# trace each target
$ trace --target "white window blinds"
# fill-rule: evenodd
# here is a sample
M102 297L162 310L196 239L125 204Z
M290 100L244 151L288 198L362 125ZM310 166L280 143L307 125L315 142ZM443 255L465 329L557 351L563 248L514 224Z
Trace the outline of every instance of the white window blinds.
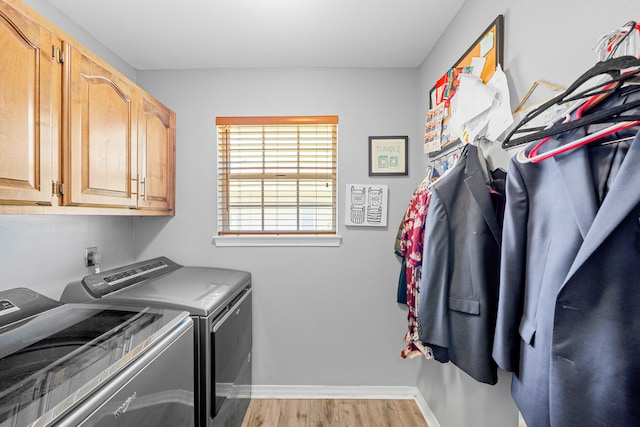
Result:
M336 234L336 181L337 159L337 116L297 116L293 117L218 117L216 121L218 133L218 234Z

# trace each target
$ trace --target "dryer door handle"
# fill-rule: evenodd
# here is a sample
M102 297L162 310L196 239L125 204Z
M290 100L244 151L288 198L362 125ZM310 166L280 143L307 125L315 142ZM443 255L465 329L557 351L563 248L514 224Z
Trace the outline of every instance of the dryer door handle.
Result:
M213 324L212 331L214 333L216 333L228 318L234 314L234 312L251 293L253 289L249 288L231 307L226 307L226 311L222 317Z

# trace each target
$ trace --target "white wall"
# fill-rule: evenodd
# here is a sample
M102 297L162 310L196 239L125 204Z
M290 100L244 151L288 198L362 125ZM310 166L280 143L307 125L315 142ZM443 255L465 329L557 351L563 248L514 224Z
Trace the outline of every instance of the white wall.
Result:
M48 20L58 28L60 28L70 36L114 67L132 81L136 82L136 70L106 47L65 15L52 5L46 0L21 0L26 4Z
M486 0L467 0L439 42L426 58L419 71L420 76L419 91L421 98L418 121L422 124L428 107L428 94L435 82L466 50L493 20L500 14L505 15L505 42L504 69L509 81L512 108L516 105L537 79L566 87L597 61L592 49L599 37L640 16L640 3L636 0L612 0L605 2L597 0L532 1ZM518 413L509 395L510 377L505 371L500 373L498 384L492 387L476 383L450 365L439 365L424 361L418 377L418 386L442 426L478 426L515 427ZM492 157L495 166L507 167L509 156L513 154L513 149L508 155L498 148Z
M93 272L84 266L85 248L95 246L103 255L103 268L111 268L131 262L135 259L133 219L125 217L50 215L0 215L0 291L16 287L27 287L55 299L59 298L66 284Z
M406 312L394 303L400 265L393 252L396 232L416 182L422 178L420 147L421 136L415 133L417 69L269 69L235 70L138 71L138 83L177 112L177 215L172 219L136 219L136 251L143 258L164 254L183 264L231 267L251 271L254 285L254 378L257 385L415 385L419 361L404 361L399 357L406 328ZM216 116L253 115L335 115L339 115L338 165L339 232L343 237L343 246L335 248L219 248L211 240L216 231ZM348 183L389 184L389 225L385 228L344 227L344 186ZM411 149L408 177L369 178L367 162L367 144L369 135L408 135Z
M137 82L178 113L177 213L175 218L136 218L72 216L0 216L0 290L21 284L57 298L66 283L87 273L81 262L85 247L98 245L104 253L105 268L158 255L166 255L183 264L225 266L252 271L255 290L255 381L262 385L417 385L442 426L515 426L516 410L509 396L509 376L502 372L497 386L479 385L452 365L429 361L400 359L407 314L394 303L399 264L392 252L395 232L414 187L422 178L427 162L420 148L429 92L435 81L459 57L498 13L506 15L505 70L509 78L513 106L537 78L566 86L594 62L591 48L599 36L640 15L638 0L537 1L467 0L442 39L418 70L317 69L211 70L138 72ZM278 115L339 114L339 202L342 207L345 183L389 184L390 191L389 227L382 229L344 228L344 213L339 211L339 226L344 242L340 248L216 248L211 241L215 230L215 115ZM384 179L367 177L367 140L369 135L405 135L410 137L410 176ZM48 6L46 0L26 0L29 4L84 44L94 43ZM136 75L116 60L116 66L131 78ZM96 45L92 45L98 54L109 56Z

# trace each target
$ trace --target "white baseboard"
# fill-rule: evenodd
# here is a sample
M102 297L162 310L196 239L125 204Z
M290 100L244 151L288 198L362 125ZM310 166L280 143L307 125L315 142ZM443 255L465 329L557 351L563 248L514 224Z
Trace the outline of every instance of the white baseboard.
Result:
M429 427L440 427L440 425L423 396L416 387L416 393L415 400L417 405L421 411Z
M325 399L411 399L415 401L429 427L440 427L440 426L433 413L422 395L416 387L402 386L379 387L373 386L312 386L302 385L298 386L294 385L286 386L252 385L251 392L252 398L257 399Z

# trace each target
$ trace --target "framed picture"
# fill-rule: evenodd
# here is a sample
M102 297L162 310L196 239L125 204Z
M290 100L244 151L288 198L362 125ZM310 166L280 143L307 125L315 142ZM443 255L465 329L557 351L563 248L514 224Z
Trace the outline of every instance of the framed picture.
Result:
M369 176L393 176L408 175L408 136L370 136L368 149L369 159Z

